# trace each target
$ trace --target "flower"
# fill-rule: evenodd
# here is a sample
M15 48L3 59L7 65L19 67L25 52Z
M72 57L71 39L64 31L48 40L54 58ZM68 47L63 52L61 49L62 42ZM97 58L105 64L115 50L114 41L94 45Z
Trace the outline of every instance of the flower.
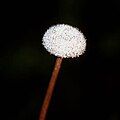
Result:
M82 32L78 30L79 29L73 27L69 25L61 24L57 24L57 25L50 27L45 33L42 40L43 41L42 45L43 44L47 51L56 56L64 58L68 58L72 57L73 58L83 54L86 48L86 40Z

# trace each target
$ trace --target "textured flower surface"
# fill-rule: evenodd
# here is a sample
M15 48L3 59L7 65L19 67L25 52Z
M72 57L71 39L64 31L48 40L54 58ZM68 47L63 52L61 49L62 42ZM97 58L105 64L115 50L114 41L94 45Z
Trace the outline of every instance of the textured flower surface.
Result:
M47 50L47 51L56 56L64 58L74 57L78 57L78 56L83 54L86 48L86 40L82 32L81 32L76 28L73 27L69 25L61 24L57 24L57 25L50 27L45 33L43 37L43 43L42 43Z

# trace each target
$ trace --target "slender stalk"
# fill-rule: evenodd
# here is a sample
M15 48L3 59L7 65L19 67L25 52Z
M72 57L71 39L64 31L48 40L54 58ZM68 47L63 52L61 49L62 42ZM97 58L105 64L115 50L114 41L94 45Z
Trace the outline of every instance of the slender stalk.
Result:
M44 99L40 113L39 120L45 120L47 111L49 106L50 102L53 92L57 78L60 68L62 62L62 58L58 57L56 60L56 61L53 72L52 71L52 75L48 86L46 94Z

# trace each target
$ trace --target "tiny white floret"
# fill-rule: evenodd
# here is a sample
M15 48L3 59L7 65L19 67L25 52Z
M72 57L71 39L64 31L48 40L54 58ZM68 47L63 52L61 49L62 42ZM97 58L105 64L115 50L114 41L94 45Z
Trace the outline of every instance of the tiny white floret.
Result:
M64 58L74 57L78 57L78 56L83 54L86 48L86 40L82 32L78 30L79 29L73 27L69 25L62 24L58 24L58 25L53 26L48 29L45 33L42 40L44 42L42 43L47 50L47 51L56 56Z

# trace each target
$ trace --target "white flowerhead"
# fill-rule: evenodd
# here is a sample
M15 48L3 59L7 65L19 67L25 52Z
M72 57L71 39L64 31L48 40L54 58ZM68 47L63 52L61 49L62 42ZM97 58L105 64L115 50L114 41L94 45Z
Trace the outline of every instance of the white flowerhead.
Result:
M48 29L45 33L43 37L43 43L44 47L48 50L47 51L56 56L64 58L74 57L78 57L78 56L83 54L86 48L86 40L83 34L84 33L81 33L78 29L68 25L63 24L59 24L54 26L53 26Z

